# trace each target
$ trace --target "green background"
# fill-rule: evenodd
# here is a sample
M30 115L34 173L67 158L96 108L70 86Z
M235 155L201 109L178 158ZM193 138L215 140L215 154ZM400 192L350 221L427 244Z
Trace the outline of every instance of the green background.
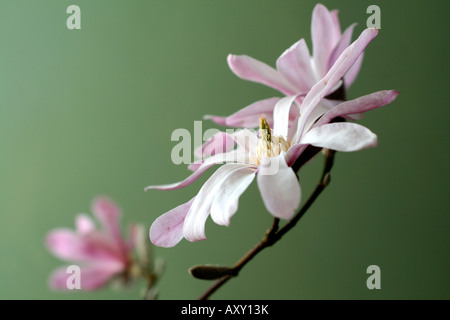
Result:
M280 95L272 89L238 79L226 66L227 53L248 54L273 66L279 54L302 37L310 44L310 24L314 1L199 1L51 0L31 1L1 0L0 8L0 299L138 299L142 282L124 291L107 289L91 293L75 292L61 293L48 290L47 281L50 271L63 264L48 253L43 245L45 234L54 227L72 227L75 214L90 211L90 204L95 195L106 194L115 199L124 210L123 223L141 222L149 226L157 216L194 196L211 172L188 188L172 192L142 191L146 185L180 181L190 173L183 165L177 166L171 162L172 132L179 127L193 131L193 124L205 114L227 115L256 100ZM353 153L338 153L332 175L332 183L297 226L278 243L260 254L235 278L212 297L219 299L450 299L449 215L448 198L448 82L448 1L322 1L330 9L339 9L342 28L358 21L355 36L363 30L367 19L366 8L371 4L380 5L382 31L367 49L362 70L348 94L350 98L384 89L396 89L402 92L391 106L370 112L361 122L379 135L379 148ZM240 208L228 227L217 226L209 219L206 226L208 240L195 243L184 241L172 249L156 248L155 254L166 261L166 271L159 285L160 299L195 299L211 284L190 277L186 269L197 264L233 264L262 237L272 220L262 203L257 187L254 183L240 199ZM319 157L300 172L304 198L309 194L320 175L321 161ZM71 3L81 7L81 30L68 30L66 9ZM381 290L368 290L366 268L373 263L381 268ZM204 121L204 129L215 126Z

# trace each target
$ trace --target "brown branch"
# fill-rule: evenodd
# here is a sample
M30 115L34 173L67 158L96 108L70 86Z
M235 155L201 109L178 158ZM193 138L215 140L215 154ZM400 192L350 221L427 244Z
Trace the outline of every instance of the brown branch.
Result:
M286 233L292 229L303 216L330 182L330 173L334 160L335 151L325 149L325 159L324 168L319 182L311 195L302 207L291 220L280 229L279 228L279 219L275 218L270 229L266 233L263 239L241 258L232 268L232 274L223 277L216 282L198 298L201 300L206 300L218 289L233 277L237 276L240 270L260 252L264 249L274 244L282 238Z

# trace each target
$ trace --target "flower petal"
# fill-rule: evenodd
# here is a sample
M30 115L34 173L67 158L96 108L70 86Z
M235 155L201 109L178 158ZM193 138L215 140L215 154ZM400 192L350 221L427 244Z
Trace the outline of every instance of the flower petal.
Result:
M301 141L302 144L310 144L319 147L326 148L338 151L349 152L377 146L377 136L367 128L358 124L352 123L344 123L336 123L326 124L312 129L305 134Z
M330 13L326 7L321 4L317 4L314 8L312 18L311 29L311 33L313 48L313 57L318 78L319 79L326 75L328 68L328 62L333 50L341 37L340 28L336 28L336 18Z
M284 154L280 154L278 157L266 158L259 167L257 178L259 189L264 203L268 211L274 216L283 219L287 219L291 218L300 203L301 195L301 189L297 177L292 168L288 167L286 163Z
M84 214L80 214L76 216L75 223L77 233L81 235L86 234L94 230L95 230L95 226L94 222L88 215Z
M377 34L379 30L372 28L368 28L363 31L357 40L356 40L349 46L345 49L331 69L328 71L327 75L314 86L307 95L302 104L302 110L305 110L302 115L298 124L298 128L296 136L293 142L295 144L299 142L301 137L305 131L305 125L314 109L325 96L329 94L331 89L333 89L344 75L355 62L370 42Z
M298 93L304 92L304 93L308 92L318 79L316 79L311 63L311 57L308 48L304 39L301 39L284 52L278 59L276 63L277 69L291 84L295 85Z
M163 190L174 190L186 187L196 181L204 172L210 168L215 165L220 164L232 159L234 160L238 157L236 154L236 150L223 154L217 154L205 159L201 164L197 166L197 164L193 164L193 166L189 166L191 170L196 169L192 174L182 181L171 184L160 185L156 185L146 186L145 191L150 189Z
M334 26L333 27L333 31L334 29L336 33L340 35L341 33L341 29L338 16L338 10L334 9L336 10L331 10L330 13L332 20Z
M330 69L334 64L343 51L350 45L353 32L355 25L356 27L356 22L347 28L341 36L339 41L333 50L330 56L328 63L328 69Z
M361 68L364 56L363 52L356 61L344 76L344 85L347 90L353 83L356 79L359 72Z
M259 115L265 115L270 125L272 120L272 116L274 108L276 104L281 98L276 97L266 99L255 102L231 115L227 117L220 117L207 115L203 118L209 119L221 125L224 125L232 127L255 128L259 126Z
M296 93L296 88L291 85L283 76L283 75L273 68L266 64L246 55L233 55L229 54L227 59L230 69L239 77L243 79L263 84L278 90L287 95L291 95Z
M84 266L80 268L80 289L88 291L93 290L99 289L107 284L107 283L113 276L122 271L122 269L120 266L108 265L96 265L87 267ZM69 290L68 283L74 280L68 278L74 275L67 267L63 267L54 271L51 275L49 281L49 286L54 290Z
M162 190L173 190L185 187L193 183L208 169L216 164L229 163L248 164L251 162L249 158L249 150L255 149L258 143L257 135L255 131L247 129L241 129L229 135L235 140L238 148L225 153L216 154L204 160L201 164L195 163L189 166L190 170L195 170L192 174L183 181L171 184L152 186L145 187L145 190L153 189Z
M285 139L287 139L289 130L290 122L291 107L298 95L289 96L282 99L277 103L274 109L273 114L274 123L273 124L273 135L277 136L281 136ZM298 108L295 108L294 112L297 111L298 113Z
M399 91L391 90L382 90L374 93L359 97L359 98L340 103L326 113L324 115L315 125L316 127L328 123L335 118L339 117L343 117L354 114L364 112L384 106L390 103L395 100L399 93Z
M238 200L242 193L246 190L253 180L255 176L255 169L250 167L243 167L243 168L236 170L229 174L228 178L224 180L220 187L220 192L217 192L213 200L211 208L211 218L216 224L228 226L231 218L236 213L238 206Z
M205 230L205 223L207 218L210 213L210 209L215 196L217 193L221 192L221 185L236 171L250 167L249 165L241 164L226 164L217 169L215 173L207 180L198 193L184 221L183 230L184 237L189 241L197 241L206 239Z
M150 239L152 243L158 246L163 247L173 247L182 240L183 236L183 226L185 218L188 212L191 207L195 197L189 201L167 212L160 216L155 220L151 226L150 231Z
M235 142L232 136L225 132L219 132L210 138L202 145L194 151L194 154L197 158L202 159L209 157L216 154L225 153L231 150L235 147Z
M50 252L62 260L73 261L123 261L113 246L103 235L95 231L94 231L82 236L68 229L64 229L55 229L48 234L45 241L47 247Z
M97 219L101 222L107 234L110 235L118 250L124 254L124 259L126 255L126 245L121 233L120 224L119 219L120 221L121 211L117 204L113 201L107 197L102 196L95 198L92 204L92 210Z

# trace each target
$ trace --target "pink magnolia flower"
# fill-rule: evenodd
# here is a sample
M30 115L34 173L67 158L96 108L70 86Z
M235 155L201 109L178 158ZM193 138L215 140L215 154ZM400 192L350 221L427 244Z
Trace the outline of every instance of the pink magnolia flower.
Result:
M355 24L350 25L342 34L337 10L330 11L321 4L317 4L313 10L311 28L313 51L312 58L304 39L299 40L283 53L276 61L276 69L264 63L246 55L229 55L227 60L230 68L237 76L245 80L260 83L275 89L287 96L298 95L299 103L316 83L323 78L335 63L344 50L350 45ZM221 125L236 127L258 127L257 115L266 114L269 124L273 124L272 119L273 107L282 98L274 97L258 101L227 117L211 116L204 116ZM349 88L356 78L361 68L363 52L342 77L345 89ZM322 104L326 107L331 108L341 101L322 100ZM290 120L294 119L299 110L294 107L291 111ZM338 88L343 82L338 82L334 89ZM352 115L347 116L352 119Z
M283 219L290 219L301 201L301 190L297 175L291 167L309 145L346 152L354 151L377 146L377 137L369 129L354 123L329 123L333 119L355 113L367 111L388 104L397 96L398 92L390 90L378 92L338 104L330 109L321 108L321 102L335 87L358 58L363 50L376 34L376 29L366 29L354 43L346 48L326 75L308 92L299 108L300 112L294 120L290 121L292 106L296 104L297 95L286 97L280 100L276 105L273 112L273 128L265 118L260 119L260 133L247 129L239 130L231 134L224 133L218 134L216 140L209 142L219 151L193 166L194 173L183 181L174 184L146 187L161 190L172 190L184 187L192 183L211 166L225 162L203 185L196 197L157 218L150 228L150 239L156 245L166 247L175 246L183 237L190 241L206 240L205 223L209 215L218 225L229 225L231 217L237 212L239 198L256 176L259 189L266 208L273 216ZM230 146L230 140L235 143Z
M76 231L64 228L53 229L47 236L45 242L49 251L57 257L65 261L69 261L80 265L81 275L80 274L81 289L86 290L95 290L105 285L109 280L118 275L125 274L130 266L131 260L131 254L134 247L133 241L126 241L121 234L119 221L121 213L117 205L109 199L104 197L101 197L94 200L92 210L95 216L103 228L99 229L95 226L94 222L87 214L79 214L76 218L75 223ZM51 274L49 284L52 289L67 290L67 279L71 275L67 273L67 267L63 267L56 270Z

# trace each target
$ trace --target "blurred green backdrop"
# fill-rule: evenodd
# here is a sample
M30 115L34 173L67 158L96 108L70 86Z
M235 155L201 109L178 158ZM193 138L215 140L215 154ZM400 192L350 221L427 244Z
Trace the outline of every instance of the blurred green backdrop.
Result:
M283 51L303 36L310 46L310 20L315 1L237 1L59 0L31 1L1 0L0 9L0 299L139 299L140 284L125 291L104 290L93 293L72 292L64 294L48 290L47 279L51 270L63 264L48 253L43 245L44 234L57 226L73 227L75 213L90 212L90 201L98 194L110 195L124 208L124 223L141 222L149 226L160 214L190 199L206 180L206 176L187 189L172 192L142 191L146 185L180 181L190 172L182 165L173 166L170 156L175 143L169 139L175 128L193 129L193 123L205 114L227 115L256 100L279 95L274 90L238 79L228 69L225 58L228 53L247 54L273 65ZM415 299L450 298L450 282L448 180L448 73L448 1L322 1L330 9L339 9L342 27L358 22L355 34L362 32L367 19L366 8L371 4L380 5L382 30L367 50L362 71L348 94L350 98L384 89L397 89L402 93L392 105L369 113L361 122L379 135L379 148L348 154L338 154L332 174L332 183L295 229L276 245L257 256L241 273L239 277L226 284L213 298L220 299ZM241 197L239 210L228 228L217 226L209 220L207 224L207 241L192 243L184 241L172 249L157 248L155 253L166 261L166 272L159 285L161 299L196 299L211 283L190 278L186 270L193 265L207 263L231 265L262 237L271 222L255 184ZM300 172L305 199L320 175L321 161L317 159ZM81 30L68 30L66 9L71 3L81 7ZM381 290L368 290L366 269L371 263L381 267ZM213 126L205 121L205 129Z

